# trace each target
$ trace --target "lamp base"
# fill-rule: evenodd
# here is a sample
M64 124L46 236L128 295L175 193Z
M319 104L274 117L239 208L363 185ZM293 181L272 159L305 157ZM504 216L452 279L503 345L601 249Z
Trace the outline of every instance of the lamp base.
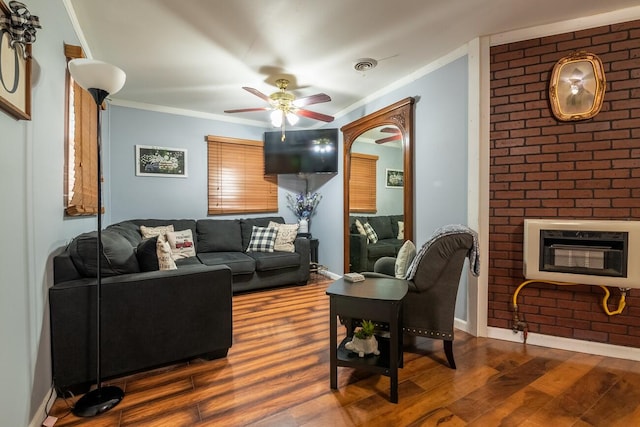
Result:
M124 398L124 392L119 388L115 386L108 386L95 389L87 393L77 401L73 409L73 414L79 417L92 417L109 410L118 404Z

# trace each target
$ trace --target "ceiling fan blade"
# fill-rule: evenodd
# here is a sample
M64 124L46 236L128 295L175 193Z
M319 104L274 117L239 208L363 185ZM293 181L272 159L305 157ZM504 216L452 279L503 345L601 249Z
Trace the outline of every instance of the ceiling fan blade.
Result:
M385 127L380 130L380 132L389 133L400 133L400 130L396 128L389 127Z
M268 107L258 107L256 108L250 108L238 109L228 110L224 110L225 113L236 113L247 112L262 111L266 111L272 109Z
M253 94L266 101L266 102L270 102L270 98L268 96L254 88L248 87L243 87L243 89Z
M399 134L385 138L379 139L375 141L378 144L383 144L389 142L395 141L397 140L401 140L402 138L400 134Z
M311 111L310 110L300 109L295 109L294 113L301 116L309 118L326 122L332 122L334 119L334 117L320 113Z
M301 107L305 106L319 103L330 102L331 98L327 95L323 93L317 94L301 98L295 100L293 103L296 107Z

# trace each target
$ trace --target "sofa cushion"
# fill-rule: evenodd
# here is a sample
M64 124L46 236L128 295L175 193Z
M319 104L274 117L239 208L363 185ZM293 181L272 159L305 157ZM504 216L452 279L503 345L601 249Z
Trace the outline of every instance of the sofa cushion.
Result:
M282 224L272 221L268 223L268 227L276 228L277 232L276 238L274 246L274 251L295 252L295 247L294 242L297 236L299 224Z
M196 254L192 232L189 228L185 230L171 232L167 231L167 240L170 245L172 253L172 258L175 260L181 258L195 257Z
M141 272L155 271L159 270L159 267L157 253L157 235L155 237L144 239L137 245L136 252L136 256Z
M391 244L384 242L379 241L378 243L368 245L367 248L368 253L367 254L368 258L378 258L383 256L387 256L396 257L397 250L395 246Z
M373 228L369 223L364 223L362 225L366 235L369 243L374 244L379 240L379 238L376 232Z
M252 252L248 254L255 260L256 270L259 271L267 271L293 267L296 268L300 266L300 254L296 253L282 252L273 252L269 253L265 252Z
M169 224L170 225L155 226L155 227L140 225L140 232L143 238L147 238L156 237L160 235L166 236L167 232L174 231L173 225Z
M277 233L277 229L269 227L263 227L253 226L251 238L248 246L246 252L273 252Z
M138 245L141 241L142 237L139 226L129 221L124 221L111 225L106 228L108 230L116 231L127 239L134 247Z
M172 253L170 245L163 234L159 234L157 237L157 247L156 245L159 270L173 270L177 269L176 264L172 256Z
M171 225L173 226L173 231L191 229L193 237L197 236L196 229L196 221L192 219L134 219L128 221L139 226L151 227L155 227ZM195 241L196 252L198 249L198 243L199 242Z
M367 235L367 233L363 225L363 224L367 222L364 222L359 219L355 219L354 223L355 231L356 229L356 234L358 234L362 235L366 237Z
M135 253L135 249L127 239L116 231L104 229L101 234L103 247L101 265L101 275L106 277L115 275L140 272L140 270ZM72 260L78 271L85 277L96 277L97 269L97 231L80 234L70 244L69 249Z
M416 249L415 245L411 240L407 240L399 250L396 258L394 271L395 277L400 279L404 279L408 268L416 254Z
M253 229L253 226L264 227L268 227L269 222L285 223L283 217L260 217L258 218L249 218L240 220L241 225L242 243L243 252L245 252L248 247L251 237Z
M198 245L197 252L243 252L243 245L241 229L241 224L239 220L226 220L205 219L198 220L196 225Z
M394 234L391 223L391 218L385 215L383 216L374 216L368 218L368 223L372 226L380 240L390 238L396 238L397 232Z
M254 272L256 267L254 259L246 254L239 252L211 252L201 253L203 252L197 254L197 258L205 265L227 265L231 270L233 275L240 274L250 274Z
M404 216L401 214L397 215L389 215L391 223L393 237L401 239L404 239L404 234L403 237L398 237L400 234L400 224L398 223L402 222L404 228Z

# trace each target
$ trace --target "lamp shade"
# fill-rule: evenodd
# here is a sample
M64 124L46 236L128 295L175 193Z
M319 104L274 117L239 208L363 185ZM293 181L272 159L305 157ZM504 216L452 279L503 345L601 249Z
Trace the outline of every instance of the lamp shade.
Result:
M83 88L87 90L92 89L102 90L108 94L112 95L119 91L124 85L126 78L125 72L116 66L101 61L81 58L69 61L68 66L69 71L74 80Z

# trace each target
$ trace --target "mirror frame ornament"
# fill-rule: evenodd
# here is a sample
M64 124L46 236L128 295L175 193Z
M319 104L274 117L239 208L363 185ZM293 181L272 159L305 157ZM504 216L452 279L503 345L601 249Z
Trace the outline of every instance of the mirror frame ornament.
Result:
M344 219L343 223L344 261L343 271L349 272L349 215L349 192L351 153L351 148L356 139L363 133L371 129L384 125L396 125L400 130L403 137L402 145L403 153L404 186L403 205L404 225L405 229L404 240L413 240L414 224L414 202L413 198L414 186L413 160L414 156L414 127L413 122L415 98L408 97L373 113L369 114L342 127L344 147L344 164L343 201Z

